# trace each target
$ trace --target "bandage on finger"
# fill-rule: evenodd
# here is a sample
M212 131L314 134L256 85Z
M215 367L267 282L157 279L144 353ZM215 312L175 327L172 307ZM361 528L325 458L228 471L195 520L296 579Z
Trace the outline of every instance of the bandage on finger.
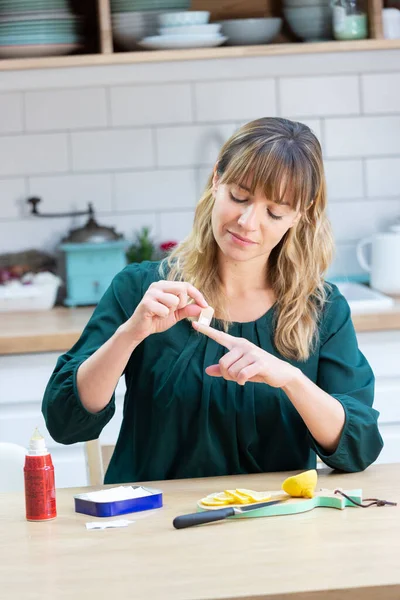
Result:
M202 310L198 319L198 323L202 325L209 326L213 317L214 313L214 309L213 308L209 306L209 307L202 309Z

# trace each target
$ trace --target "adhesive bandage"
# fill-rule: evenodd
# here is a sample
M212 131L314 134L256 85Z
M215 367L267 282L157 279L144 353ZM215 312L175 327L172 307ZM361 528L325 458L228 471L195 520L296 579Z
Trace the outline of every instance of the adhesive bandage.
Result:
M210 306L201 311L198 321L199 324L209 326L213 317L214 313L214 309Z

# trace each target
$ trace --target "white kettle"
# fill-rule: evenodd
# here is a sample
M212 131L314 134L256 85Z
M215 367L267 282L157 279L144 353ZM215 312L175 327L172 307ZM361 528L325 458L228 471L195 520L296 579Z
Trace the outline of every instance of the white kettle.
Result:
M389 232L376 234L360 241L357 246L357 256L359 263L364 270L370 272L370 283L371 287L383 293L391 295L400 295L400 223L396 223L390 227ZM371 253L371 264L368 263L365 257L364 249L368 244L372 244Z

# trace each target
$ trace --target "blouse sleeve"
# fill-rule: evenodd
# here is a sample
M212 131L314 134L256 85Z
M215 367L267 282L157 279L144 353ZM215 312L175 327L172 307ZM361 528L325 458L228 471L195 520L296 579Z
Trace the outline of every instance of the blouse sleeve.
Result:
M359 349L347 301L339 292L336 286L332 286L332 290L322 323L317 385L341 403L345 413L345 422L337 448L333 453L327 454L310 434L311 445L323 461L332 468L348 472L362 471L375 461L382 449L383 443L377 424L379 413L373 407L375 377L368 362Z
M98 438L102 430L115 413L115 393L111 397L109 402L102 411L94 414L86 410L81 401L77 386L77 372L81 364L111 337L122 323L130 317L142 296L142 288L141 265L135 264L127 267L116 276L100 301L76 344L67 352L59 357L54 370L46 387L42 403L42 410L48 431L55 441L65 444L71 444Z

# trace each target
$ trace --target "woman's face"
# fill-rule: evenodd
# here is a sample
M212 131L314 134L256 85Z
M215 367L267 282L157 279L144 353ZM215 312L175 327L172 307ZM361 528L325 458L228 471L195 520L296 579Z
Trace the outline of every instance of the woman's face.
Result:
M280 241L289 228L296 224L300 217L300 213L288 205L276 204L266 198L261 190L257 189L253 196L247 187L241 187L235 184L221 184L216 174L213 184L213 189L215 201L212 214L212 228L215 239L224 256L235 261L245 261L262 257L268 259L270 252Z

